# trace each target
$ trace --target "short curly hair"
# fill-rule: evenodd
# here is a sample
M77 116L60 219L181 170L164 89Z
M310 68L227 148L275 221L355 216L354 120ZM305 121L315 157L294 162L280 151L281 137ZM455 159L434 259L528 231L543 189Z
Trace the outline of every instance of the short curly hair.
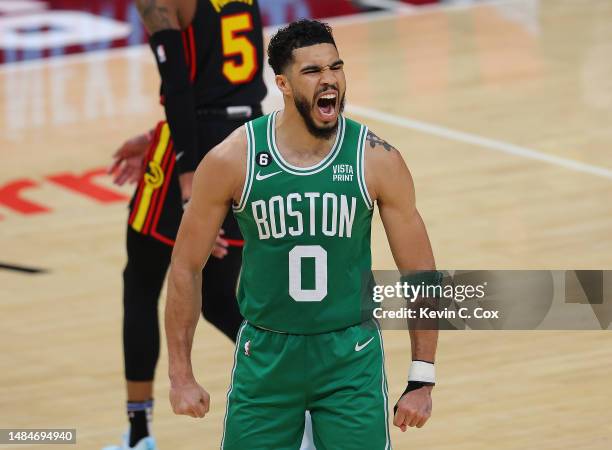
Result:
M328 24L316 20L302 19L291 23L285 27L279 29L275 35L270 40L267 51L268 55L268 62L276 75L281 74L286 67L293 59L293 50L318 44L327 43L334 45L336 47L331 28Z

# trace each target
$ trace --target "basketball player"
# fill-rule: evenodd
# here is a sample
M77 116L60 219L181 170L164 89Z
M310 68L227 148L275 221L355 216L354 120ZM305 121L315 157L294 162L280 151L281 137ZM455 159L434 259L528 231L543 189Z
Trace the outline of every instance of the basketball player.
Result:
M362 279L371 277L370 232L374 203L378 206L394 258L400 270L433 270L435 265L425 226L417 210L412 178L399 152L366 128L342 115L346 85L343 67L329 26L316 21L301 20L279 30L268 46L269 62L276 75L276 83L284 98L284 110L248 122L212 150L199 165L194 178L193 196L183 218L172 257L165 322L168 342L171 387L170 398L174 413L203 418L209 409L210 395L195 381L190 356L200 300L200 270L212 250L217 230L231 205L245 239L238 299L245 320L238 333L232 381L228 394L222 448L234 450L299 449L305 409L311 411L315 444L318 449L367 450L389 449L388 406L381 334L371 319L363 324L362 297ZM411 330L412 362L409 386L398 402L393 424L403 429L423 426L430 416L437 330Z
M128 261L124 271L124 324L123 328L125 375L127 383L129 430L121 446L108 449L156 449L156 442L150 434L149 425L153 404L153 379L159 352L158 300L168 266L184 203L190 199L193 172L204 155L244 122L261 115L260 103L267 93L262 76L263 50L262 26L257 1L159 0L138 0L136 4L150 37L150 43L161 77L161 94L167 121L161 122L151 132L127 141L117 153L113 170L117 184L138 180L138 185L131 202L127 235ZM230 213L223 222L214 257L207 263L202 274L204 283L202 312L205 318L231 339L235 338L242 319L236 303L236 284L241 264L242 238L234 217ZM146 173L141 173L144 152Z

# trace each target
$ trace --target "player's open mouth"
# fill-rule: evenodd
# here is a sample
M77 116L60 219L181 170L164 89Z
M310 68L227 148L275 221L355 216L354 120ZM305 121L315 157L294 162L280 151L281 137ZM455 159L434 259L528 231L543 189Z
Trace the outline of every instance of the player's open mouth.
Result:
M323 121L328 121L336 119L336 108L338 95L335 91L333 92L328 91L324 93L319 96L316 102L316 106L320 116Z

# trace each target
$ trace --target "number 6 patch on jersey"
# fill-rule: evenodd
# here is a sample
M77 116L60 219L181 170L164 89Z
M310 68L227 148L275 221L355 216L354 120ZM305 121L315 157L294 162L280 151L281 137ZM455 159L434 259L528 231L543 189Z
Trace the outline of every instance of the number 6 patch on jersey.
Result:
M257 155L256 161L258 166L265 167L269 165L271 156L269 152L259 152Z

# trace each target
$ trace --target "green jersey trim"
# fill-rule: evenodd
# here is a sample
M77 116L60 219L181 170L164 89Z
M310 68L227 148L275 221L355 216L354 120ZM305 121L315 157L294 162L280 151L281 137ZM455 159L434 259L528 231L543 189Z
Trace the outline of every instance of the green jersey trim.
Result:
M234 379L237 363L238 353L241 348L241 336L244 329L248 323L246 320L244 320L237 334L234 356L233 362L233 366L230 379L230 385L227 392L226 397L226 410L224 418L224 422L222 438L221 447L222 449L225 439L225 432L227 424L227 419L229 411L230 397L234 384Z
M364 159L366 138L368 131L368 127L363 125L361 127L357 148L357 175L358 183L360 191L368 209L373 210L373 203L370 197L365 180L365 176Z
M329 153L318 163L309 167L297 167L284 160L276 144L275 135L275 128L276 118L278 111L274 111L268 118L267 130L268 146L270 148L273 158L279 167L289 173L296 175L309 175L317 173L323 170L329 166L340 152L344 138L345 128L345 119L341 114L339 117L338 130L336 134L336 139Z
M379 338L379 342L382 355L382 393L384 400L385 427L385 431L386 441L385 450L389 449L392 450L392 449L389 437L388 419L388 391L387 378L385 368L385 356L382 333L381 331L380 324L375 320L374 320L377 330Z
M243 211L246 205L248 197L250 193L253 181L253 176L255 164L255 141L254 132L252 126L252 122L247 122L245 126L247 137L247 156L246 161L247 163L245 180L243 190L238 204L231 206L235 212L239 212Z

